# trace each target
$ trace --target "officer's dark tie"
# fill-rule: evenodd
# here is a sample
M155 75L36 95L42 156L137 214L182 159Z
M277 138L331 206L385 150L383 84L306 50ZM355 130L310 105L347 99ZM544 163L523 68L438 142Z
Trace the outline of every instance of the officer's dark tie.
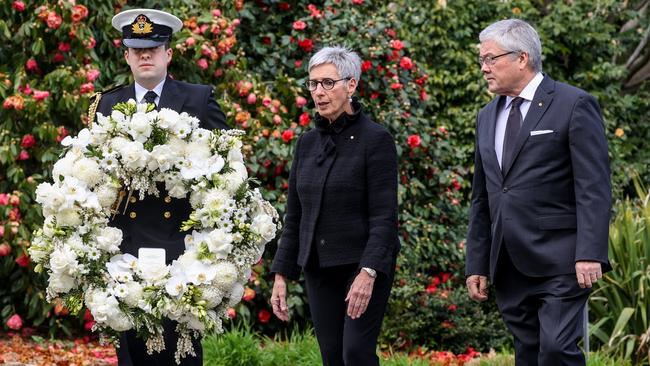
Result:
M155 99L156 99L158 95L153 91L149 90L151 91L147 91L147 92L144 96L144 100L146 103L150 103L155 104Z
M507 121L503 144L502 157L502 163L501 167L504 172L513 158L513 153L516 143L516 139L522 124L522 117L520 109L520 105L525 100L521 97L517 97L512 100L510 110Z

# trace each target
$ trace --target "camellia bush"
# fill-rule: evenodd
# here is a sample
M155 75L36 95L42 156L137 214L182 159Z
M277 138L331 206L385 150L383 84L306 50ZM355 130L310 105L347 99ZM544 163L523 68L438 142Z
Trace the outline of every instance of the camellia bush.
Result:
M616 196L621 197L631 189L627 169L634 168L648 181L650 89L642 69L648 52L641 46L648 33L647 1L581 0L566 2L443 0L316 0L195 1L137 1L62 0L56 1L5 1L0 8L0 154L0 279L10 285L0 288L0 316L6 328L37 327L56 332L72 332L92 325L92 318L83 315L73 316L61 305L44 303L44 279L34 274L26 249L31 245L31 232L43 222L40 210L33 202L37 183L50 180L51 163L59 156L61 139L87 124L88 99L94 91L131 81L119 35L110 25L110 18L121 9L151 6L172 12L184 21L184 29L174 36L170 75L176 79L215 85L215 94L232 127L246 131L244 149L251 175L256 177L265 197L284 213L288 178L296 139L312 126L313 103L302 85L308 76L307 65L312 54L325 45L344 45L358 52L362 59L362 75L357 95L370 117L393 133L399 156L399 186L401 252L393 291L382 334L382 347L405 348L422 345L462 353L469 347L482 351L503 346L509 339L492 302L478 304L468 300L464 286L464 246L473 164L474 123L477 111L493 97L487 91L476 60L480 29L501 18L520 17L538 27L544 49L544 70L553 78L575 84L598 97L606 121ZM309 323L309 312L302 282L291 283L288 296L293 321L285 325L272 316L269 304L272 276L268 271L275 247L272 242L264 258L255 267L241 304L230 311L231 317L269 335Z

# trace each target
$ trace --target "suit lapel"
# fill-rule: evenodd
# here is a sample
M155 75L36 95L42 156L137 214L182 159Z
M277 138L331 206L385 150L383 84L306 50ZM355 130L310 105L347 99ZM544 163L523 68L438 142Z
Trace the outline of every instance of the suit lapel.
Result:
M135 86L136 85L132 84L126 87L125 87L120 90L120 94L118 98L118 102L126 102L130 99L136 100L135 99ZM136 102L137 104L137 99Z
M515 161L524 144L530 136L530 132L534 129L552 102L555 82L546 75L536 91L521 128L517 137L512 159L504 171L503 177L507 176L508 173Z
M161 95L159 103L158 108L168 108L180 112L184 103L186 96L180 92L178 86L178 82L168 77L167 77Z
M485 158L489 164L489 166L493 167L497 175L502 178L502 173L498 161L495 148L495 140L496 122L498 117L498 113L501 105L502 105L502 100L506 97L499 96L489 105L490 107L486 112L488 118L486 122L487 126L485 127L487 130L487 141L482 142L489 146L490 155Z

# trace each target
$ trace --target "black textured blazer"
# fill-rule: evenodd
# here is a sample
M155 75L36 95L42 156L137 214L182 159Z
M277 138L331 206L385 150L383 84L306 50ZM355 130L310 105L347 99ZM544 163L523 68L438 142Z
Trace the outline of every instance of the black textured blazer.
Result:
M126 196L119 208L119 213L112 218L110 225L121 229L123 233L122 252L137 256L139 247L165 248L167 264L179 257L185 250L184 236L188 233L180 231L181 223L189 218L191 207L188 198L178 199L169 197L164 189L164 184L159 184L160 197L146 196L144 200L139 200L135 191L127 205ZM186 83L167 78L164 84L158 105L159 108L168 108L179 112L185 112L200 119L200 127L207 129L228 129L224 116L213 96L212 86ZM109 92L102 96L98 105L97 112L106 115L110 115L112 107L117 103L135 99L135 89L133 84Z
M316 128L304 133L297 142L290 174L287 209L284 228L272 266L272 271L294 279L298 278L301 268L305 267L312 256L322 268L355 263L360 267L369 267L385 274L392 273L399 246L397 227L397 155L393 138L387 130L369 119L361 110L361 106L356 101L353 105L356 111L353 115L344 114L332 124L320 116L316 117Z

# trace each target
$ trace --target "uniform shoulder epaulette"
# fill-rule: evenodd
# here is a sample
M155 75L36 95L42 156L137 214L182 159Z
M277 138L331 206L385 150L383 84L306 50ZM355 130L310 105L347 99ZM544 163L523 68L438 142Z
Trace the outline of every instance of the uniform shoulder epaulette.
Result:
M118 90L122 88L127 85L117 85L105 89L99 92L95 92L90 98L90 103L88 113L88 125L92 125L94 121L95 116L97 108L101 99L103 95L109 94Z

